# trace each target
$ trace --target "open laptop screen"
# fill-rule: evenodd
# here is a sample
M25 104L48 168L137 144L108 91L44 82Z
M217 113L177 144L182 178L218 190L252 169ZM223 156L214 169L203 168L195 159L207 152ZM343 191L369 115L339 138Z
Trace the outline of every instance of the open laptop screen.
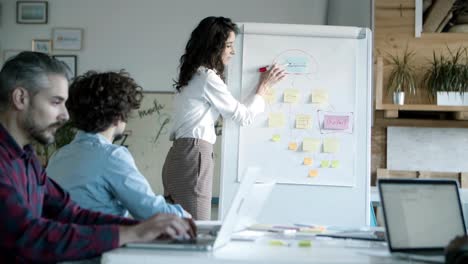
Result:
M379 184L381 199L383 206L389 244L391 250L444 248L455 236L465 234L465 226L463 220L463 215L460 203L458 191L458 187L455 181L445 180L380 180Z

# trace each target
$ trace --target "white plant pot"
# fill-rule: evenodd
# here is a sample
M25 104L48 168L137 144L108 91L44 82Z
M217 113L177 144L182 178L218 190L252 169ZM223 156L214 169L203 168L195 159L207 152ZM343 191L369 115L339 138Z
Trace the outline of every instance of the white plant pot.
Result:
M459 92L437 92L437 105L456 106L468 105L468 95L464 94L460 94Z
M393 103L399 105L404 105L404 103L405 93L403 92L394 92L393 95Z

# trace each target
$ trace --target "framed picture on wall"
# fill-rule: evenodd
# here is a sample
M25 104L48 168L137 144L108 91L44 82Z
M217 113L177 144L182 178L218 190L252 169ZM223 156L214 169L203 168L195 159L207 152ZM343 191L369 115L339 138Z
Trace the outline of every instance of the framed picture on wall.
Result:
M49 54L51 53L52 43L51 45L51 40L45 39L33 39L32 44L32 51L40 52L44 53Z
M73 79L77 74L77 56L75 55L53 55L53 59L54 58L63 62L68 66L71 71Z
M16 6L16 22L19 24L47 24L48 18L48 1L17 1Z
M53 48L55 50L81 50L82 47L83 29L77 28L55 28L52 30Z

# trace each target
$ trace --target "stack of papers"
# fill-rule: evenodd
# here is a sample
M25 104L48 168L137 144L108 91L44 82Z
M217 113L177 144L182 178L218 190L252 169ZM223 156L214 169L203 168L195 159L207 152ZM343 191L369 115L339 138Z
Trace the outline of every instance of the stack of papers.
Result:
M358 228L342 227L328 226L314 225L296 224L292 226L271 225L265 224L254 224L245 230L235 233L232 238L233 240L254 241L262 237L270 237L290 239L303 239L317 236L318 237L326 237L348 239L368 240L377 241L385 241L385 231L381 228Z

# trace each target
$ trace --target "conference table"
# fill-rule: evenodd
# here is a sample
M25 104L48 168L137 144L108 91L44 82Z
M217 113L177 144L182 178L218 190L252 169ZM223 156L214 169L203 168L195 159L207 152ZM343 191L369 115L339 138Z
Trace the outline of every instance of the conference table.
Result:
M229 263L257 264L262 263L280 264L311 263L397 263L418 263L420 262L392 257L388 252L387 246L385 242L380 242L360 240L330 238L324 237L309 237L310 245L304 246L299 244L299 240L291 239L282 239L284 244L272 243L272 238L268 237L264 237L253 241L231 241L224 246L216 250L209 252L151 249L129 248L123 247L108 252L103 255L100 263L107 264L149 263L194 264Z
M235 263L256 264L260 263L281 264L324 263L383 263L423 263L418 261L399 258L390 255L386 242L331 238L310 236L305 239L310 242L310 246L300 246L298 241L304 241L305 238L280 238L284 243L280 245L271 242L277 239L270 236L266 236L253 241L243 241L233 240L221 248L209 252L153 249L129 248L123 247L104 253L101 259L101 263L106 264L148 263L196 264ZM380 205L377 188L373 187L371 194L371 200L374 206ZM465 208L468 201L468 192L461 191L461 199Z

